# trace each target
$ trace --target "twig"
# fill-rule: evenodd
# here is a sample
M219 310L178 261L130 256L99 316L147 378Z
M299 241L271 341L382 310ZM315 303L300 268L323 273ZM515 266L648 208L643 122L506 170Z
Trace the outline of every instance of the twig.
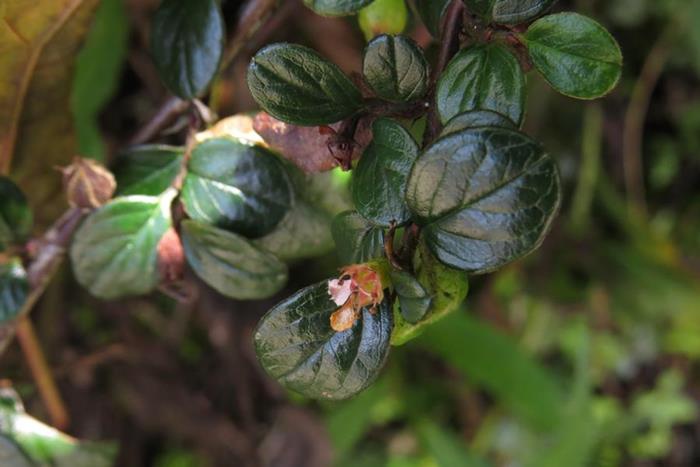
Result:
M220 70L223 74L244 48L255 33L267 22L274 10L278 5L278 0L249 0L242 8L242 12L238 20L234 35L230 40L221 63Z
M177 97L171 96L166 100L153 116L129 141L129 145L138 145L143 144L151 140L176 119L176 118L190 107L190 103Z
M386 256L390 263L395 269L400 270L404 270L395 254L394 249L394 240L397 227L396 222L392 220L388 231L384 238L384 251Z

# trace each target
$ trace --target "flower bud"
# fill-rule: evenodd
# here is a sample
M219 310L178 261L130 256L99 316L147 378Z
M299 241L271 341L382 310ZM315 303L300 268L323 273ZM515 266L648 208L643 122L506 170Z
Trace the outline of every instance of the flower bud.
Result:
M116 183L114 177L105 167L93 160L75 157L72 164L66 167L61 169L63 176L63 186L70 206L85 209L95 209L107 203L112 197L116 188Z

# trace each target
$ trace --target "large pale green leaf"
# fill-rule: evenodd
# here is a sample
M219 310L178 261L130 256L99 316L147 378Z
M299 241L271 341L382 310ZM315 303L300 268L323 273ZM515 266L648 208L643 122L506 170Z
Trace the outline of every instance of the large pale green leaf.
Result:
M21 448L13 441L10 438L0 435L0 465L7 467L34 467L30 461L21 450Z
M416 0L416 5L421 18L427 28L434 37L439 38L442 19L451 0Z
M366 81L379 97L394 102L410 102L421 98L427 90L429 70L428 65L422 51L414 41L404 36L381 35L369 42L364 52L363 63L363 74Z
M373 123L373 139L353 172L352 195L356 210L365 218L378 225L389 226L391 222L403 225L411 216L405 201L406 184L409 173L419 153L419 147L407 130L393 120L381 118Z
M522 23L529 21L544 13L554 4L556 0L464 0L471 12L478 14L483 17L485 21L511 25Z
M29 287L26 272L18 259L13 259L6 263L0 264L0 323L4 323L15 318L22 308L27 298Z
M332 234L335 241L339 259L343 265L364 263L383 256L384 232L382 228L371 223L354 211L347 211L340 214L333 220L332 227Z
M228 138L214 138L205 141L196 146L192 152L182 190L182 200L190 217L197 220L239 233L252 238L262 236L272 231L284 217L292 204L292 194L291 183L283 165L273 154L258 146L251 146Z
M594 20L576 13L562 13L544 17L532 24L524 36L532 62L553 88L566 95L582 99L593 99L607 94L615 87L621 76L623 58L619 45L606 29Z
M439 260L450 266L474 273L490 271L531 252L541 244L551 224L560 202L559 176L555 163L539 144L520 132L501 128L479 128L464 130L439 139L417 160L409 179L407 194L408 205L424 226L423 235L429 247Z
M359 90L338 67L321 56L313 50L300 45L279 43L270 45L260 50L253 58L249 67L247 79L250 90L254 98L261 107L277 119L294 124L311 126L328 124L348 118L362 107L362 97Z
M257 355L265 370L287 388L312 398L327 399L344 399L355 395L374 381L385 362L390 347L389 342L393 325L391 309L386 299L374 312L365 307L352 328L342 332L335 332L330 326L330 315L338 308L328 295L328 282L324 281L303 289L272 308L260 321L254 336Z
M32 221L33 217L25 196L19 188L7 177L0 176L0 251L2 251L10 245L14 243L19 243L26 239L29 234L32 227Z
M183 160L184 149L179 147L160 145L146 145L128 149L119 155L113 172L117 182L117 195L135 195L133 194L156 196L164 192L173 182L180 171Z
M219 3L215 0L163 0L155 14L151 32L151 46L153 58L162 80L173 93L185 99L194 98L204 93L216 74L223 52L225 36L225 29Z
M375 0L304 0L304 4L318 14L325 16L342 16L354 14L364 7L372 3Z
M506 116L519 126L523 120L526 95L525 76L516 57L504 45L497 43L490 44L478 45L461 50L451 61L438 81L436 93L436 103L442 122L446 123L460 113L476 110L491 110Z
M157 268L157 246L163 235L171 225L170 205L176 194L175 190L170 189L158 197L136 195L117 198L97 210L86 219L76 233L70 251L71 260L77 280L95 296L106 299L114 299L122 296L144 294L154 289L159 279Z
M244 237L200 222L186 220L181 223L182 242L187 260L197 275L223 295L236 299L247 300L267 298L280 290L287 280L287 266L270 253L261 250Z

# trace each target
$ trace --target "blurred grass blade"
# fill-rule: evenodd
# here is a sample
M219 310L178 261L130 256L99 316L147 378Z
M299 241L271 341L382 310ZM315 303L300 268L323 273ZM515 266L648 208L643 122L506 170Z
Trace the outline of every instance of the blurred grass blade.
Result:
M425 419L417 423L415 427L422 444L425 449L432 457L438 467L489 467L491 464L469 453L464 444L456 435Z

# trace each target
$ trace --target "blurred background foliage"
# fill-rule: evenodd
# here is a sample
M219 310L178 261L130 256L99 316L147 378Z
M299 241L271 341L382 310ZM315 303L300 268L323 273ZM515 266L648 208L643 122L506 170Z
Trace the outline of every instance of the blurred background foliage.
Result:
M332 455L335 465L353 467L533 467L700 466L700 64L700 0L561 0L554 7L587 13L604 23L620 42L625 56L625 75L613 94L598 102L573 101L554 93L532 73L525 130L543 142L560 164L566 200L553 232L537 253L497 273L472 279L470 294L462 310L431 328L423 337L395 350L379 382L353 400L334 404L306 401L272 386L254 365L249 342L252 325L274 300L254 304L228 301L212 295L193 311L162 296L111 303L96 302L77 288L67 269L51 287L34 316L73 418L70 433L85 438L118 440L120 466L183 467L225 465L227 450L255 452L263 465L327 465ZM107 162L166 96L147 55L148 20L158 1L102 0L76 63L70 104L80 153ZM431 53L430 36L416 19L414 2L378 0L356 18L333 20L316 17L296 1L284 2L264 37L245 43L245 54L215 83L210 105L221 117L254 109L243 79L249 56L265 43L284 39L309 44L350 72L358 69L364 41L381 32L409 33ZM43 409L16 347L3 360L3 376L12 379L31 412L42 418ZM295 266L287 292L334 274L338 261L331 255ZM235 26L242 2L223 1L227 22ZM30 193L40 177L24 183Z

